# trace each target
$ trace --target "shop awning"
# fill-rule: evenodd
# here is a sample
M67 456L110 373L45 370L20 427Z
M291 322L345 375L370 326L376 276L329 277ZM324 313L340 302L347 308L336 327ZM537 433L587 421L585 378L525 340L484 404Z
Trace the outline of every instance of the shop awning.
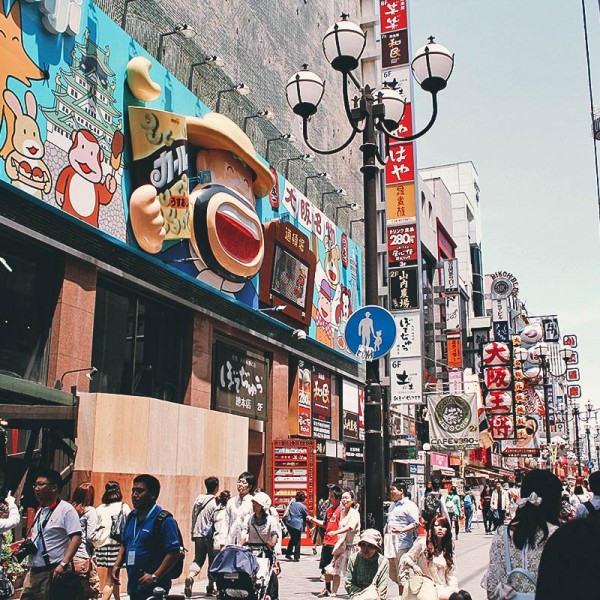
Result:
M453 469L445 467L436 467L431 470L432 474L437 473L438 473L444 476L451 477L456 477L456 471Z
M36 425L47 426L54 422L60 421L64 422L75 421L77 412L76 397L67 392L51 388L6 374L0 374L0 417L8 421L10 427L19 428L30 428Z

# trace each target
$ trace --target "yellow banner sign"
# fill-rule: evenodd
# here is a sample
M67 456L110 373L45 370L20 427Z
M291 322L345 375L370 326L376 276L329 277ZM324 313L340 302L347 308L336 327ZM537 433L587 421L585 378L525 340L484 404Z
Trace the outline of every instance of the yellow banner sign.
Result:
M408 183L406 184L400 184L386 187L386 216L388 224L398 224L415 221L416 216L415 193L415 183Z

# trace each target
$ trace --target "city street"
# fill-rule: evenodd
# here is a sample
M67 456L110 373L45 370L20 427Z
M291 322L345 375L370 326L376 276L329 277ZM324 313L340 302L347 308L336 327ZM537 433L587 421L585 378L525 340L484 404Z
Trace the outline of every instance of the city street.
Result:
M493 538L484 534L483 525L479 523L473 523L473 532L469 534L461 533L456 545L457 554L456 559L460 587L470 592L474 600L486 600L486 594L479 584L487 567L489 546ZM323 589L323 583L319 580L318 563L318 555L313 557L312 548L303 548L302 556L299 563L282 560L282 573L280 577L280 600L304 599L314 597ZM206 580L195 582L193 598L203 598L206 585ZM388 600L399 600L397 585L390 583ZM173 592L183 593L183 584L173 587ZM341 585L338 597L347 598Z

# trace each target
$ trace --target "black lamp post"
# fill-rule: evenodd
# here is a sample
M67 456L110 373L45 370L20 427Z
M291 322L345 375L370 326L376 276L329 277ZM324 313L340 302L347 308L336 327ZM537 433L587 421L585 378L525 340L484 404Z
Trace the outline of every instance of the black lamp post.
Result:
M351 144L358 133L362 133L362 162L365 228L365 300L367 305L378 305L378 229L376 208L378 177L385 159L380 153L377 141L378 134L384 134L387 150L390 138L405 142L417 139L431 128L437 116L437 93L445 88L453 68L454 57L447 49L430 39L430 43L418 50L411 66L413 74L423 89L432 95L433 113L428 125L420 132L411 136L399 137L393 134L402 118L406 102L393 81L378 92L368 85L362 85L352 72L358 67L366 42L366 35L358 25L349 21L347 14L342 14L341 19L326 31L323 41L323 51L331 66L342 74L342 88L345 113L352 130L347 140L337 148L324 150L317 148L309 141L308 120L316 113L324 92L324 83L320 77L309 70L307 65L289 79L286 89L287 100L294 113L302 118L304 143L315 153L329 155L339 152ZM382 421L382 398L378 361L367 361L365 395L365 526L383 530L384 464ZM349 83L355 86L357 95L353 99L353 108L350 104Z
M580 441L579 432L579 405L575 400L573 407L573 411L575 431L575 450L577 459L578 467L578 475L582 476L581 457Z

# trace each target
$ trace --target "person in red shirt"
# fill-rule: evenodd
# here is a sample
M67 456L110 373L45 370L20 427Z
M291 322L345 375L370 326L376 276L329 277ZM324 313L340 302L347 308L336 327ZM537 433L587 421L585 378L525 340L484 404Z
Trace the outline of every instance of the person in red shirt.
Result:
M341 508L340 503L342 495L342 489L337 485L330 487L329 496L329 506L324 520L320 520L310 516L306 519L321 527L325 527L325 534L323 540L322 551L319 566L323 575L325 572L325 567L330 564L333 558L333 550L337 540L337 535L332 535L331 532L336 531L340 520L341 512ZM317 597L328 597L331 593L331 581L326 579L325 588Z

